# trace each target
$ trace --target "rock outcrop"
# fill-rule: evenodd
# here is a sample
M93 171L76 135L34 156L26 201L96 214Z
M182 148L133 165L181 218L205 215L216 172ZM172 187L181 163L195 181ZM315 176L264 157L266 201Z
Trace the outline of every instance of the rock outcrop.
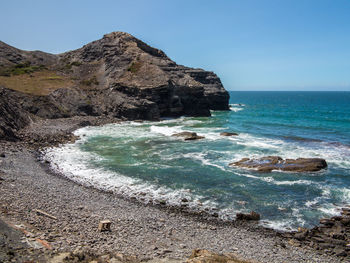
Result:
M234 166L246 168L256 169L261 172L270 172L273 170L277 170L293 172L314 172L323 169L327 168L327 163L324 159L318 158L307 158L289 159L285 159L285 160L280 157L276 156L261 157L263 158L254 159L244 158L237 162L231 163L230 166Z
M349 261L350 257L350 207L345 207L347 208L343 208L340 216L335 216L331 218L325 218L320 220L320 226L317 226L311 229L299 228L298 232L288 233L283 234L285 237L290 238L289 243L295 246L301 246L301 244L305 244L314 248L318 250L321 250L329 254L334 254L340 257L344 257Z
M119 32L113 32L76 50L57 55L50 54L39 51L23 51L0 42L0 85L6 88L15 89L19 111L43 118L56 118L76 116L106 116L131 120L157 120L162 117L195 116L210 116L210 110L229 110L229 94L224 88L220 80L214 73L178 65L169 58L161 50L151 47L140 40L127 33ZM47 94L32 94L30 88L21 90L20 75L28 74L27 84L35 78L38 71L44 76L42 84L46 81L47 87L55 87ZM15 130L22 127L12 123L9 118L6 125ZM62 85L57 89L57 81L61 81ZM51 85L52 81L56 81L56 85ZM14 88L12 83L18 83ZM36 91L41 88L35 86ZM6 101L6 96L1 98Z
M0 137L9 140L17 140L16 131L24 127L29 124L31 120L26 112L22 110L20 105L12 95L13 92L7 89L0 87Z

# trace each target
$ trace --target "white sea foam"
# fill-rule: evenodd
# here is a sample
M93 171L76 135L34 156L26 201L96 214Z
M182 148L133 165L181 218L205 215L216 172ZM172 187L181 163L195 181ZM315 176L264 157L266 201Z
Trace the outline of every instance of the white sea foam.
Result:
M309 185L314 184L314 182L307 180L303 180L287 181L279 181L270 176L266 177L262 176L256 176L251 174L245 173L236 172L237 175L258 180L267 182L272 184L279 185Z
M102 158L94 154L80 151L77 145L79 144L68 144L58 148L50 148L46 150L42 159L50 161L51 168L56 172L62 174L73 181L86 186L92 186L99 189L109 191L129 197L134 197L143 202L147 203L151 202L156 203L162 200L166 201L168 205L181 205L181 200L185 198L191 201L187 204L194 209L210 209L216 206L215 202L209 201L201 202L201 206L199 208L198 203L203 197L191 193L185 189L180 189L176 190L160 186L155 185L136 179L101 168L91 165L92 162L98 160L102 161Z
M243 110L243 108L235 107L230 107L230 110L236 112Z
M153 125L150 127L150 131L154 133L158 133L167 136L171 136L176 133L183 131L181 130L182 126L169 127L167 126L157 126Z
M224 171L228 170L227 169L227 167L216 163L208 158L206 158L206 153L202 153L194 152L193 153L189 153L181 155L183 156L183 157L192 159L200 161L203 165L206 165L215 167L220 169Z

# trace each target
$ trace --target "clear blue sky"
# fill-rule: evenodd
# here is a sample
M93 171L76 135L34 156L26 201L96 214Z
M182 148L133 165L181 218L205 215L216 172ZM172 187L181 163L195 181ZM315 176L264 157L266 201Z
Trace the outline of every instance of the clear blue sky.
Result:
M97 1L37 0L26 1L2 0L0 11L1 17L0 40L24 50L40 50L53 53L59 53L78 48L91 41L101 38L103 34L115 31L125 31L166 52L168 56L179 64L211 70L217 73L227 90L350 90L350 0L221 0L216 1L194 0L179 0L107 1L101 0Z

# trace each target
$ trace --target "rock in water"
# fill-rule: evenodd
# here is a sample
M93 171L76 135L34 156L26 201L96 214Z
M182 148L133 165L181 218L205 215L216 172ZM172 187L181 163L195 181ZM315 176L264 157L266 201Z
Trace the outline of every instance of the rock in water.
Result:
M273 170L277 170L295 172L314 172L323 169L327 168L327 163L324 159L318 158L307 158L289 159L285 159L285 160L278 156L269 156L256 159L243 158L240 161L229 164L231 166L235 166L239 167L256 169L262 172L270 172Z
M172 135L172 136L177 137L183 137L185 141L186 140L196 140L206 138L203 136L198 136L197 133L193 132L180 132L182 133L177 133Z
M221 132L220 135L223 136L238 136L238 133L230 132Z

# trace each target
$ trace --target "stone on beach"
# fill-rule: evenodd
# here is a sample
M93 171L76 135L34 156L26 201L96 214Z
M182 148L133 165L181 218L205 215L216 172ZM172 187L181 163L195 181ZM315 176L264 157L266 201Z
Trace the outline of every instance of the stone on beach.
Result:
M277 170L295 172L312 172L319 171L327 167L327 163L324 159L320 158L309 158L287 159L283 159L278 156L268 156L266 157L248 159L250 158L244 158L237 162L230 163L229 166L235 166L239 167L256 169L261 172L270 172L273 170Z

